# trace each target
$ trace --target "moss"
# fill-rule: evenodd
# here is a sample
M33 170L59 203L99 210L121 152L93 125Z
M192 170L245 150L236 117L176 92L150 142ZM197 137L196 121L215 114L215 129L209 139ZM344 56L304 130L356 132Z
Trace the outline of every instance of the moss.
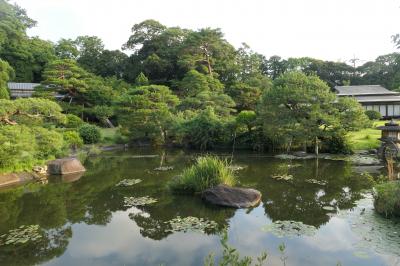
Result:
M375 186L374 201L374 205L375 209L378 213L386 216L387 217L396 216L400 216L400 181L391 181L393 182L388 182Z
M182 175L177 177L169 183L169 187L175 192L193 193L205 191L203 190L222 184L233 186L237 182L233 171L225 160L222 160L217 157L210 156L196 158L196 164L188 168L183 171Z

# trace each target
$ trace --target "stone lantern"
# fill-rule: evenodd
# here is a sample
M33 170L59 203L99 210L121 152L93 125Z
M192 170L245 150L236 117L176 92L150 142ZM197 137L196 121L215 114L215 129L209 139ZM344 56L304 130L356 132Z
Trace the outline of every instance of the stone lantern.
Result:
M378 152L379 156L384 159L387 159L388 157L395 158L398 156L400 149L400 127L398 123L397 123L393 120L390 121L383 126L378 127L376 128L382 131L380 141L382 142Z

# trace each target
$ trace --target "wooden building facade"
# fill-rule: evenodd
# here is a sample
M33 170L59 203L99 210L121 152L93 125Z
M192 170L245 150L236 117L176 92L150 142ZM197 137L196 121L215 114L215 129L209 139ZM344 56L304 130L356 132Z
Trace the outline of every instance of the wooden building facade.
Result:
M381 114L383 118L396 118L400 117L400 93L398 92L390 91L383 87L379 85L358 85L356 86L336 86L335 88L336 92L339 97L353 97L363 106L365 110L373 110L377 111Z

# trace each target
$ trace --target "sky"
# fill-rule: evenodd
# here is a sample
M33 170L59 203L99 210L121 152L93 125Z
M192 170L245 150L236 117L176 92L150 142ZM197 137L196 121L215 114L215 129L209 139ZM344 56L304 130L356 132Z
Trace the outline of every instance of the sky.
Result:
M374 59L378 56L396 51L391 39L392 34L400 33L400 0L241 0L139 0L11 0L27 10L29 16L38 21L38 26L30 30L27 34L55 42L61 38L75 38L80 35L96 35L102 39L107 49L119 49L128 39L132 25L147 19L155 19L167 26L177 26L194 30L206 27L221 28L227 40L237 48L245 41L253 50L266 56L278 55L284 58L305 56L328 60L346 62L354 57L359 59L358 64Z

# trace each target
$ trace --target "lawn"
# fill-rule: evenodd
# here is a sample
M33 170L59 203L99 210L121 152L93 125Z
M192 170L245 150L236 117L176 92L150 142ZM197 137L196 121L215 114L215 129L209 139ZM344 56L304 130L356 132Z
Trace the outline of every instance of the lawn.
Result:
M381 131L376 129L377 125L378 126L384 125L387 121L375 121L372 127L355 132L352 132L348 134L348 139L353 150L362 150L375 149L379 147L381 142L377 139L381 137Z
M101 128L100 131L101 131L102 139L101 144L115 144L116 138L116 134L118 130L118 128Z

